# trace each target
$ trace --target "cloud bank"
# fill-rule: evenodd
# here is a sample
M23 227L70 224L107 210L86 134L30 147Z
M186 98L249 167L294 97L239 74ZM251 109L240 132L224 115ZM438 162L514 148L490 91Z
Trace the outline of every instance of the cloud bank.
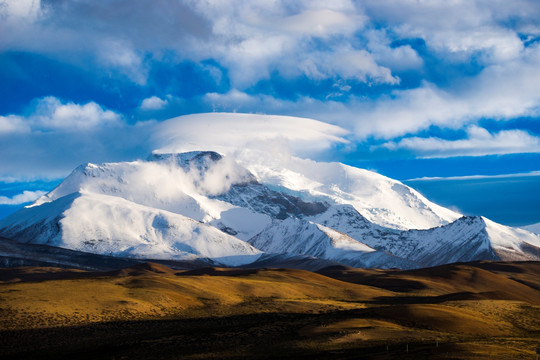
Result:
M485 129L475 126L470 126L467 130L467 138L458 140L446 140L438 138L425 138L415 137L405 138L397 142L390 142L386 143L382 146L388 149L404 149L411 150L420 156L426 158L443 157L466 156L480 156L498 154L533 153L540 153L540 137L533 136L526 132L519 130L514 130L502 131L492 134Z
M37 100L28 107L25 115L11 115L0 118L0 178L29 179L43 178L48 179L64 177L75 167L86 162L118 161L143 156L151 151L147 138L152 122L129 125L121 115L92 102L84 104L65 102L53 97L46 97Z
M402 0L274 1L204 1L182 0L116 0L106 1L0 0L0 164L1 176L59 176L81 162L135 159L157 148L206 144L224 148L278 138L292 150L307 156L335 150L334 144L342 144L340 152L359 148L384 150L387 157L447 157L538 152L540 129L540 7L536 0L486 0L428 1ZM277 115L262 130L256 116L249 115L211 122L199 118L165 121L179 115L210 112L236 112ZM316 119L319 123L303 121L297 117Z

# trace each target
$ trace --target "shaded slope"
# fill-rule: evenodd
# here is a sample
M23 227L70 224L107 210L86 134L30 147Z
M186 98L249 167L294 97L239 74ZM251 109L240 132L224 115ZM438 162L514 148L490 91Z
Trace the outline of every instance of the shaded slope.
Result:
M259 179L263 183L280 190L307 199L325 199L332 204L350 204L363 216L371 222L381 226L398 229L424 229L446 224L458 218L459 214L435 204L428 200L415 190L397 181L371 171L357 168L338 163L326 163L292 157L285 161L260 152L247 150L237 154L237 160Z
M453 264L427 268L403 271L381 270L367 270L350 268L332 267L320 270L320 274L344 281L360 284L365 284L393 291L408 292L432 296L446 295L446 297L435 301L451 300L480 299L499 299L517 300L540 305L540 291L534 286L538 281L540 263L536 262L526 263L514 263L484 262L481 263ZM529 274L523 277L537 279L536 282L530 281L532 286L528 285L527 281L520 281L523 272ZM497 269L492 272L488 269ZM450 294L457 294L452 297Z
M305 220L293 218L289 218L285 220L275 220L259 234L248 241L253 246L269 254L286 253L296 255L305 255L338 262L358 267L380 267L389 268L393 267L406 268L413 268L417 265L411 262L374 249L356 240L345 234L324 226Z

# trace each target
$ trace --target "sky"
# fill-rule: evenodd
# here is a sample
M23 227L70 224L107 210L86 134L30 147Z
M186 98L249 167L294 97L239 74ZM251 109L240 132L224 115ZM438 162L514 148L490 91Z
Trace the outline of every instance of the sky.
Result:
M79 164L89 162L124 161L147 157L151 151L164 146L161 135L168 119L189 114L224 112L280 115L313 119L318 122L267 123L268 133L283 135L293 148L301 141L300 155L322 161L339 161L403 180L437 202L467 214L486 215L502 223L519 226L540 221L539 204L528 195L540 192L540 4L537 0L404 0L324 1L156 0L151 2L139 0L0 0L0 218L54 187ZM219 136L234 140L225 129L243 126L245 138L263 130L240 121L219 125ZM333 138L314 136L323 122L336 131ZM185 119L192 134L198 134L198 125ZM213 131L201 125L200 133ZM300 135L290 139L285 133Z

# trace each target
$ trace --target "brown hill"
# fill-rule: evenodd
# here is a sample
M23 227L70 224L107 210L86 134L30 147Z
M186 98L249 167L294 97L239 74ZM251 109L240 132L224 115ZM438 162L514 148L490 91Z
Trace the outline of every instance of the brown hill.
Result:
M393 291L404 292L413 292L419 295L428 295L435 296L466 292L472 294L482 293L482 298L493 295L492 299L498 299L502 298L523 301L533 304L540 304L540 292L537 287L540 283L540 262L513 262L509 263L493 262L480 262L482 263L455 264L405 271L383 270L345 269L323 269L318 273L337 279L353 283L373 286Z
M196 271L179 272L162 265L148 263L133 266L114 273L98 273L76 272L46 268L25 270L28 274L39 275L40 282L33 282L35 276L21 277L22 269L11 269L20 279L15 283L4 283L0 288L0 296L3 300L2 308L9 309L10 316L0 318L0 324L5 328L37 327L54 326L121 319L150 319L165 316L187 317L244 313L254 311L297 311L351 307L351 303L357 301L370 301L378 297L391 296L392 292L368 286L346 283L304 270L266 269L254 270L209 268ZM43 314L34 322L20 322L17 314L24 313Z
M316 358L329 359L358 357L380 359L400 358L407 359L488 359L495 355L501 358L529 359L540 339L540 295L537 289L539 263L481 262L407 271L361 269L339 266L324 269L319 273L289 269L229 269L212 267L179 271L157 263L138 264L115 272L92 272L51 268L22 268L0 269L0 350L4 358L121 358L140 359L163 358L214 358L227 359L250 358Z
M178 272L169 267L161 264L150 262L134 265L120 270L111 272L106 274L110 276L137 276L155 274L173 275Z

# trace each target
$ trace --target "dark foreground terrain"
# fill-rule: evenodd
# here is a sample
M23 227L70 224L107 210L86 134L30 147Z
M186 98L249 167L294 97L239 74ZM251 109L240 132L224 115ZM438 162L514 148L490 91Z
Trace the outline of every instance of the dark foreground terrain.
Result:
M0 354L2 359L48 358L93 359L99 358L120 359L275 359L279 358L342 359L534 359L536 346L540 346L540 262L479 262L408 271L366 270L336 266L314 272L285 269L229 269L209 268L186 271L175 270L159 264L139 264L119 271L99 272L40 267L0 269Z

